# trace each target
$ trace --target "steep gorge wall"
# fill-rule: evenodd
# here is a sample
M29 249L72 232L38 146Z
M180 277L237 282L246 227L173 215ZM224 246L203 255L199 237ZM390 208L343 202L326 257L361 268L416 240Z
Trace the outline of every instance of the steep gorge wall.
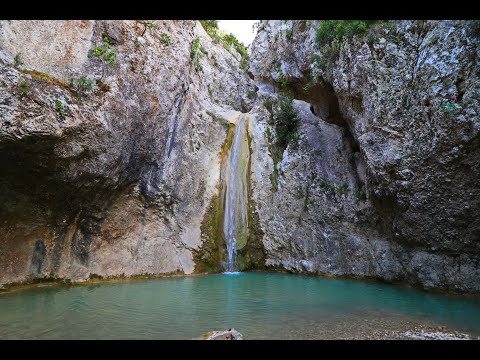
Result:
M331 75L320 69L318 81L312 81L312 55L321 53L315 44L315 29L320 25L319 21L263 21L252 47L250 67L260 92L252 113L257 117L253 127L252 181L253 197L257 205L268 267L300 272L372 277L450 291L480 292L480 181L480 119L479 34L466 21L397 21L389 25L380 23L374 26L366 38L354 37L341 43L338 60L329 64ZM264 155L272 149L275 131L264 99L276 100L282 88L293 93L293 104L300 117L298 150L289 145L278 165L278 191L272 181L274 166L273 159ZM462 109L448 113L442 110L441 105L451 101L453 95Z
M480 215L479 58L478 38L464 21L398 21L392 26L377 25L371 36L343 41L338 60L331 64L331 74L321 73L318 81L312 81L312 55L318 52L314 40L317 21L263 21L252 48L250 67L255 83L239 68L239 57L213 42L196 21L154 21L158 29L147 29L137 21L0 21L0 222L0 284L46 278L85 279L93 275L108 276L218 271L223 246L218 236L220 161L226 150L228 121L251 109L249 125L250 166L249 245L240 251L249 269L266 267L300 272L369 277L410 283L428 288L465 292L480 292ZM275 104L281 90L293 93L293 105L300 119L297 149L290 143L274 170L275 126L264 100L269 99ZM88 51L101 43L106 36L118 53L116 66L104 65L87 57ZM102 77L103 82L83 94L68 84L69 78ZM439 107L456 94L461 109L448 114ZM198 62L191 57L192 42L199 37ZM21 64L15 65L15 56L21 52ZM251 96L258 89L255 103Z
M93 274L104 276L174 273L192 273L195 269L194 255L202 248L201 225L210 200L217 194L220 164L219 152L225 140L227 123L222 119L253 106L246 94L253 89L253 83L239 67L239 60L221 46L214 44L197 21L153 21L157 28L147 29L138 21L0 21L0 205L0 283L13 283L42 278L85 279ZM94 58L88 58L88 51L101 44L105 36L118 52L116 65L102 64ZM78 79L83 75L103 81L83 94L68 84L70 78ZM192 42L198 37L197 62L191 56Z

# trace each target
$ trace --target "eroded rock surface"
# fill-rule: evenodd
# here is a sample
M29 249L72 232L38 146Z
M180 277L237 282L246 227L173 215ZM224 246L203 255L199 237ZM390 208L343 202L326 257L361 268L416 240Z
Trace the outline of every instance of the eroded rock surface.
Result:
M0 283L10 283L42 278L86 279L92 274L107 276L193 272L196 266L193 257L202 247L201 226L210 199L217 194L220 164L220 149L225 140L227 121L220 120L239 110L247 111L252 104L246 93L254 88L251 79L239 67L239 61L220 45L214 44L197 21L152 21L159 29L149 28L137 21L1 21L0 26L0 203ZM105 37L118 53L115 66L88 57L88 51L100 45ZM83 76L103 81L80 93L69 81ZM192 44L199 37L196 63L191 53Z
M464 21L399 21L387 24L378 23L367 38L354 37L341 43L339 57L331 66L331 77L320 69L318 81L312 81L312 55L321 53L315 44L315 29L320 23L316 21L263 21L252 47L250 68L259 89L257 102L253 111L256 117L253 127L252 181L253 197L257 204L268 266L301 272L374 277L392 281L403 281L429 288L466 292L480 292L480 224L477 220L480 209L480 121L479 40L469 23ZM292 93L300 118L298 150L289 145L278 165L278 192L272 184L273 160L265 155L274 141L274 127L269 122L270 115L264 104L265 99L276 100L282 88ZM442 111L441 105L452 101L453 95L461 109L451 112Z

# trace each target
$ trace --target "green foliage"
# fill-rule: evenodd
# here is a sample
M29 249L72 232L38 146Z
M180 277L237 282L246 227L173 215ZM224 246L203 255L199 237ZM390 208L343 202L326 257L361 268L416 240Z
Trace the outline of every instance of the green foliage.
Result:
M270 143L272 139L272 135L270 129L270 127L267 127L266 129L266 133L267 141Z
M322 180L319 185L320 189L329 195L334 195L337 193L337 189L334 183L327 180Z
M191 46L191 51L190 56L192 64L194 65L197 70L197 71L202 70L202 68L199 61L200 57L200 50L199 52L200 45L200 41L199 37L196 37L192 43Z
M362 36L366 34L370 25L376 21L350 20L324 20L318 28L316 29L315 40L318 47L321 47L335 40L341 40L345 37L346 38L350 38L354 36Z
M319 184L320 189L325 193L330 196L336 196L336 194L344 194L348 193L349 189L348 184L344 182L340 185L336 185L335 183L328 180L321 180Z
M296 137L298 127L299 119L295 110L292 105L293 97L286 95L282 95L279 100L279 106L274 113L274 119L275 127L277 138L277 143L281 148L285 149L288 145L290 141Z
M342 194L346 194L348 192L349 188L347 183L345 183L341 184L338 188L338 192Z
M21 53L17 53L14 58L14 67L18 67L19 66L23 63L22 59L22 55Z
M55 108L56 110L59 114L63 121L65 118L65 110L63 104L60 100L55 100Z
M247 93L246 93L248 98L251 99L256 99L257 95L258 94L254 91L249 91L251 90L247 91Z
M292 150L297 150L299 145L300 135L301 134L297 131L293 133L290 138L289 143Z
M249 67L249 60L248 56L244 57L243 57L240 62L240 68L245 72L247 72Z
M160 41L163 46L168 47L170 45L171 41L169 35L165 33L162 33L160 36Z
M270 176L272 187L275 192L278 190L278 181L279 173L276 165L281 161L284 151L290 143L291 150L295 150L298 146L299 137L298 128L299 119L292 105L293 98L288 95L284 94L279 97L278 105L274 110L273 101L269 98L265 98L263 104L266 109L272 114L271 122L274 126L276 134L276 141L269 146L270 154L274 163L274 167L273 172ZM266 129L267 140L271 143L273 139L269 128Z
M219 29L218 20L199 20L202 26L212 39L213 38L214 38L217 33Z
M88 79L87 77L83 76L78 79L72 79L71 82L74 87L81 92L86 92L84 91L92 90L94 80L92 79Z
M273 103L271 99L269 98L265 98L265 99L263 103L264 107L271 113L273 112L273 108L272 110Z
M286 39L289 40L292 38L293 34L293 30L291 29L286 29L285 36L286 34Z
M364 37L368 32L369 27L377 21L351 20L324 20L318 28L316 29L315 40L317 47L320 48L321 52L320 56L316 55L312 56L312 76L315 82L317 81L320 71L323 71L325 79L331 83L333 80L333 67L339 56L341 44L343 40L352 38L354 36Z
M112 46L109 41L108 37L104 37L102 45L97 46L93 49L89 50L88 54L88 58L92 58L94 57L101 62L109 64L113 66L116 64L116 58L119 51L112 49Z
M155 30L156 31L160 29L161 28L157 25L151 22L147 21L136 21L139 23L143 25L144 25L145 29L143 34L142 32L142 37L143 35L147 29L151 30Z
M231 34L224 35L223 38L224 42L224 46L228 49L232 46L238 51L242 58L246 57L248 55L247 52L247 47L235 37L235 35Z
M444 112L451 113L462 109L462 106L456 103L451 102L447 102L445 103L440 105L440 109L444 111Z
M275 34L274 38L274 42L276 42L278 39L278 34Z
M278 76L276 81L277 81L282 89L285 89L287 85L287 80L283 72L280 72L279 76Z
M19 90L21 94L24 94L28 93L29 89L28 83L26 79L22 77L20 79L19 86Z
M190 56L191 60L196 59L194 58L198 57L198 50L200 45L200 41L199 37L196 37L192 43L191 46L191 51Z
M273 189L276 193L278 190L278 179L279 175L277 167L277 162L274 161L274 168L273 173L269 176L272 186Z
M241 56L240 67L243 71L248 71L248 58L247 47L241 42L232 34L225 34L220 31L218 24L218 20L199 20L202 26L208 34L216 44L222 43L225 49L230 50L232 45Z
M361 190L357 190L355 193L355 197L357 201L360 201L365 202L367 199L365 192L364 192Z

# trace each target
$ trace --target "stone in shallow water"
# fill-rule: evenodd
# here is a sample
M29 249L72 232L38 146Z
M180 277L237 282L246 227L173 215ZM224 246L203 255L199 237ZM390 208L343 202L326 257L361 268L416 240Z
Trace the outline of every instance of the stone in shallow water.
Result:
M239 332L233 328L232 329L220 331L211 331L206 333L197 339L204 340L243 340L243 335Z

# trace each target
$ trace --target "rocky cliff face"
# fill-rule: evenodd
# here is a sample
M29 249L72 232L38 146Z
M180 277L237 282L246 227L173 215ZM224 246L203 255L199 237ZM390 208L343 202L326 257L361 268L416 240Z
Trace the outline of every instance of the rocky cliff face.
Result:
M458 21L403 21L373 24L365 36L355 36L337 43L338 57L322 58L324 49L316 47L315 34L319 21L263 21L251 49L250 78L239 67L239 55L213 43L197 21L0 21L0 255L0 284L50 278L81 280L89 277L218 271L226 251L220 235L223 215L220 185L220 164L226 156L234 132L230 123L240 118L240 112L250 112L247 125L250 160L247 165L249 234L239 253L241 268L285 269L295 272L370 277L451 291L480 292L480 198L479 41L477 29L470 23ZM88 52L103 48L117 51L116 61L109 63L100 49L99 60ZM296 115L299 130L288 128ZM285 105L285 93L291 94L294 100Z
M100 276L194 272L196 265L193 258L202 250L201 224L210 201L218 192L221 147L226 137L227 119L253 106L246 94L254 89L252 82L240 68L238 56L213 43L197 21L157 21L142 23L135 21L0 21L0 30L0 215L0 283L11 283L40 278L86 279L93 274ZM115 65L87 55L89 50L102 45L104 37L117 53ZM97 79L97 84L84 85L88 79ZM83 83L78 81L83 75L87 78Z
M250 67L259 88L258 100L252 112L257 116L253 126L252 183L253 195L258 211L268 266L300 272L372 277L393 281L402 281L428 288L467 292L480 292L480 224L477 220L480 210L480 122L479 39L472 24L462 21L403 21L375 24L364 38L356 36L339 44L339 58L327 64L327 69L315 65L313 55L322 53L315 43L315 30L321 23L314 21L263 21L253 45ZM298 147L289 144L275 170L273 160L265 155L275 142L275 122L267 110L269 102L275 104L282 90L294 95L293 105L300 117Z

